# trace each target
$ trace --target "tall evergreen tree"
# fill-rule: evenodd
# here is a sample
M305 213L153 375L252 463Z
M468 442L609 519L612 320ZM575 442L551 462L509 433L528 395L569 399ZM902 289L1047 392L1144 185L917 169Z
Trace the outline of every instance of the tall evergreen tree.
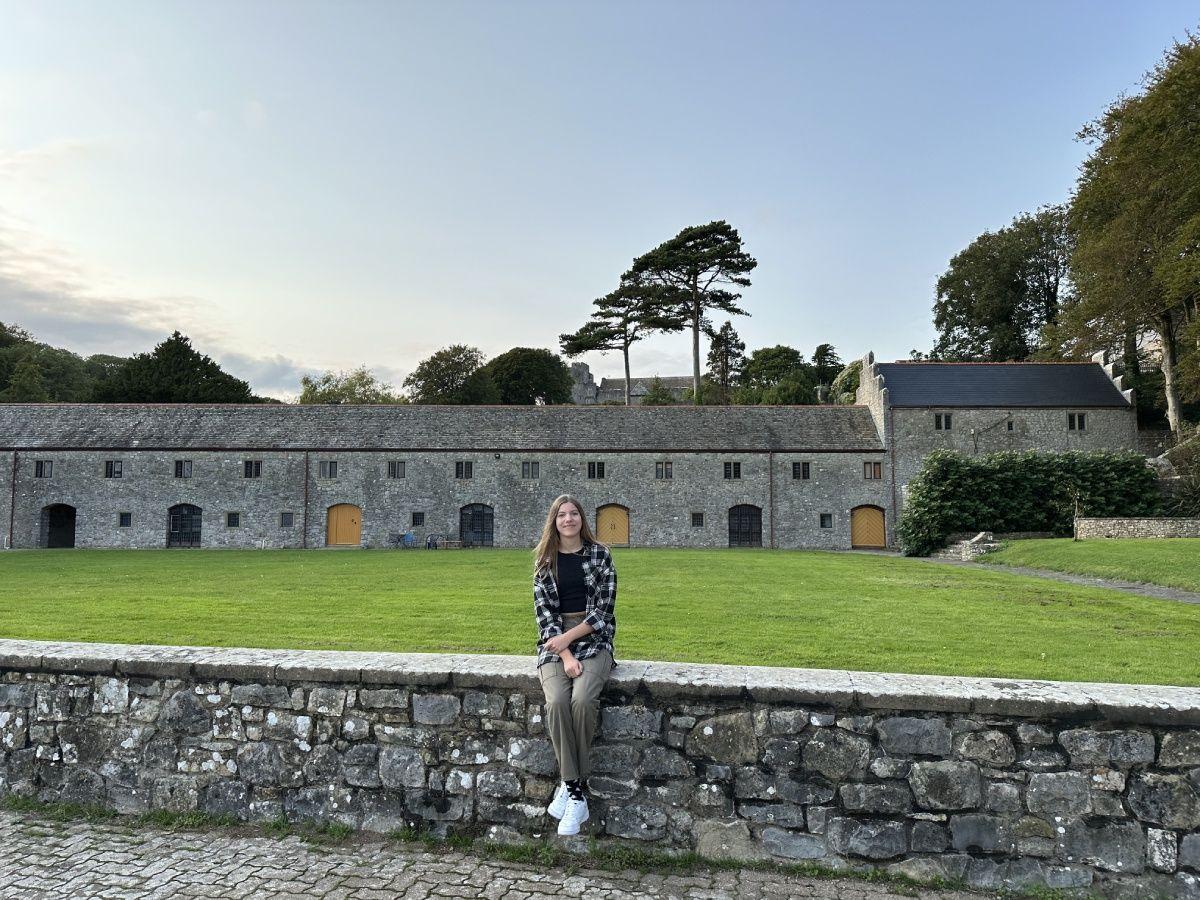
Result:
M707 360L709 380L716 386L719 396L719 403L727 405L732 402L732 390L736 386L745 362L745 345L732 325L731 321L726 321L719 330L714 330L710 327L706 332L710 339L710 347Z
M136 355L110 377L96 385L94 399L100 402L175 403L245 403L254 402L249 384L226 373L209 357L195 350L187 337L176 331L151 352Z
M845 366L832 344L822 343L816 347L812 360L817 381L821 385L830 386Z
M758 263L744 251L740 234L724 220L683 229L678 235L636 259L625 278L663 289L665 306L673 306L693 332L693 402L699 404L701 400L700 336L708 311L719 311L734 315L750 315L736 304L741 296L735 289L751 286L748 275Z
M21 359L15 366L6 388L0 392L0 402L13 403L43 403L52 400L46 388L42 372L34 355L30 354Z

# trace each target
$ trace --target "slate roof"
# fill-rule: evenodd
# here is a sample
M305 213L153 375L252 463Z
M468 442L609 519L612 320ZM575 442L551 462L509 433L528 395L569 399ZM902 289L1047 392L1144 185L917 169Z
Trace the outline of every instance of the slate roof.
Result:
M882 450L882 444L867 408L858 406L665 407L537 406L284 405L132 404L0 404L0 448L186 449L459 450L533 451L538 450L612 451L617 450L707 451L763 450L818 451Z
M1128 403L1098 363L941 363L897 362L877 364L877 368L884 377L890 406L897 407L1129 407Z

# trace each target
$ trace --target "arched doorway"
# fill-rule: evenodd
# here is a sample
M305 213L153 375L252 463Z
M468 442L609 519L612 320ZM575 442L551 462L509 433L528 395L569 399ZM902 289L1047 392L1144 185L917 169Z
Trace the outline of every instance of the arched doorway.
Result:
M168 509L168 524L167 547L201 547L202 510L197 506L189 504L178 504Z
M880 507L865 505L851 509L851 543L853 548L876 549L884 549L886 545L886 534L884 512Z
M628 508L618 504L608 504L597 509L596 524L596 534L599 541L607 545L621 545L628 546L630 542L630 525Z
M762 521L761 508L753 505L745 504L731 507L729 511L729 547L762 547Z
M485 504L469 504L460 508L460 531L459 538L463 546L493 546L494 514L493 508Z
M43 508L41 513L39 545L44 548L73 548L75 544L76 508L67 504L52 504Z
M361 542L361 510L358 506L351 504L338 504L327 508L327 529L326 546L359 546Z

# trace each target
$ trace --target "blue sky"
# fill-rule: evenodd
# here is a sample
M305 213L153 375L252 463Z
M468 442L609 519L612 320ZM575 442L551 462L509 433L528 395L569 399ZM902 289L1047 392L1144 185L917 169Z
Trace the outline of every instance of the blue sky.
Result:
M472 343L492 356L517 345L556 348L558 334L576 329L633 258L686 226L723 217L737 227L759 264L743 300L752 317L734 320L749 349L784 342L805 351L829 341L848 359L870 350L888 360L931 345L933 286L951 256L982 232L1068 195L1086 149L1073 135L1120 93L1132 91L1169 43L1200 23L1194 2L636 3L163 2L67 3L0 0L0 321L22 323L39 339L84 353L141 353L177 328L261 393L295 395L301 373L366 365L397 385L421 358L449 343ZM690 373L690 337L657 336L634 349L635 374ZM618 354L585 356L597 376L622 373Z

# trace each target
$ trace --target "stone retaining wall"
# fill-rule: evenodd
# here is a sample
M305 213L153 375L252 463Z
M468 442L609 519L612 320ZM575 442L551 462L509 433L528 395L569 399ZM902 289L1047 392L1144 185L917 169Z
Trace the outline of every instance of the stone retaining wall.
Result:
M1076 538L1081 539L1108 538L1193 538L1200 537L1200 518L1181 518L1162 517L1158 518L1079 518L1075 520Z
M916 877L963 877L976 887L1086 887L1200 897L1200 689L896 675L820 670L654 663L623 660L606 688L591 780L592 817L584 831L617 842L699 851L706 856L815 862L837 868L877 866ZM443 833L462 827L504 842L554 833L544 809L555 786L556 764L544 731L542 695L530 657L280 651L0 641L0 791L52 801L102 803L131 814L149 809L198 810L250 820L312 820L382 831L413 824Z

